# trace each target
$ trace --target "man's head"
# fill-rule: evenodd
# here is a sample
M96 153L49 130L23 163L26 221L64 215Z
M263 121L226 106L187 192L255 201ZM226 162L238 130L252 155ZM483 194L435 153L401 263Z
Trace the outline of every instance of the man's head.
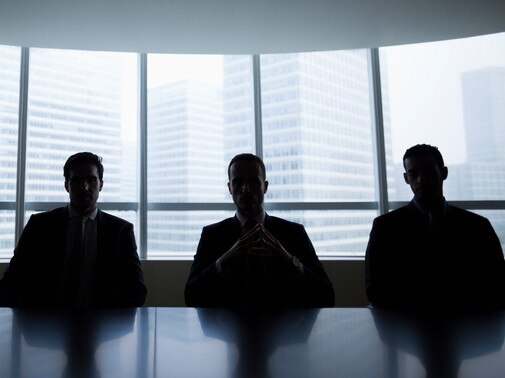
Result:
M412 191L416 199L426 204L430 204L441 199L443 195L443 181L448 177L448 170L444 163L443 158L437 147L425 144L419 144L407 149L403 157L403 164L405 169L404 178L405 182L410 185Z
M103 185L103 173L104 169L102 163L102 158L90 152L80 152L69 157L64 166L65 188L69 194L72 207L82 215L87 214L95 209L99 193L102 189Z
M248 217L255 217L263 208L264 195L267 191L268 187L268 182L266 178L265 166L262 160L258 157L252 154L244 153L235 156L230 162L228 168L228 175L229 177L228 188L239 213Z

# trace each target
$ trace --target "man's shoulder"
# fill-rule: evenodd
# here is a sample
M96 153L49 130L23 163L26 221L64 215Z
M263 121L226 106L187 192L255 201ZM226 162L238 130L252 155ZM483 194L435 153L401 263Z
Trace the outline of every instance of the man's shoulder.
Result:
M414 211L411 204L406 205L390 211L375 218L375 223L387 223L399 221L403 220L412 216Z
M234 217L230 217L215 223L204 226L204 230L212 231L213 230L217 230L225 228L231 227L237 224L238 220Z
M466 222L479 223L488 223L488 219L485 217L471 211L452 205L448 204L448 214L455 219Z
M291 221L281 218L275 216L267 215L267 219L266 222L273 226L288 228L302 228L303 226L302 224Z
M99 218L101 223L120 225L126 226L124 225L132 225L131 222L126 221L126 220L108 213L101 210L99 210L97 215Z
M38 213L34 214L30 217L30 220L35 221L45 221L51 219L62 218L66 217L67 213L67 208L68 207L65 206L57 208L51 210Z

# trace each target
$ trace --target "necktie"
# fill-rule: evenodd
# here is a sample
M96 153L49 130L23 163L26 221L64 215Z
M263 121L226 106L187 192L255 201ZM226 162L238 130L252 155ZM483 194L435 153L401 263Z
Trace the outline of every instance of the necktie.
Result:
M268 286L267 281L266 263L263 257L257 256L246 256L245 262L246 266L245 279L246 277L246 290L245 294L247 305L254 307L260 306L264 301ZM256 226L259 222L253 218L249 218L245 223L243 227L244 234L248 232Z
M79 216L75 222L74 234L73 247L73 256L77 258L77 262L81 259L83 252L84 242L85 228L87 217Z
M72 236L72 242L68 265L66 271L64 274L65 278L63 282L62 293L62 303L67 306L75 306L79 292L81 270L80 270L83 258L85 227L87 217L78 216L71 219L73 231Z

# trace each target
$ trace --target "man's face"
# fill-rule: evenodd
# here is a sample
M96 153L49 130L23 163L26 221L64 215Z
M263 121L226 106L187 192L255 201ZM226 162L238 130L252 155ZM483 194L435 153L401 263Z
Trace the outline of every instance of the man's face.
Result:
M83 215L87 214L95 209L96 203L103 186L103 182L99 178L97 167L92 164L84 164L71 169L68 181L65 181L65 188L69 194L72 207L81 214Z
M230 174L228 186L230 193L236 206L238 212L248 217L255 217L263 208L264 195L267 191L268 183L263 177L263 173L259 164L253 161L236 161L230 168Z
M410 185L412 191L416 199L425 203L429 203L440 199L443 195L443 182L447 177L448 172L446 167L440 168L434 156L424 156L422 157L413 157L405 159L405 165L406 171L404 175L405 182Z

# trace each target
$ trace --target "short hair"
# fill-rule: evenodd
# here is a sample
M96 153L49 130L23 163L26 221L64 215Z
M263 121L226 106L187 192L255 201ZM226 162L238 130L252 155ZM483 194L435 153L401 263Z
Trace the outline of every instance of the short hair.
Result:
M66 162L63 169L63 174L67 183L70 177L70 170L74 169L78 166L86 164L96 165L100 181L103 181L103 176L104 168L102 164L102 157L99 156L90 152L79 152L69 157Z
M230 179L230 176L231 166L235 163L239 161L248 161L257 163L260 167L262 171L263 179L266 179L266 170L265 165L262 159L259 157L253 154L249 153L242 153L233 157L230 162L228 166L228 179Z
M407 149L403 157L403 165L406 170L405 164L405 160L408 158L423 156L430 156L434 157L440 169L444 168L445 164L442 155L439 150L438 147L426 144L418 144Z

